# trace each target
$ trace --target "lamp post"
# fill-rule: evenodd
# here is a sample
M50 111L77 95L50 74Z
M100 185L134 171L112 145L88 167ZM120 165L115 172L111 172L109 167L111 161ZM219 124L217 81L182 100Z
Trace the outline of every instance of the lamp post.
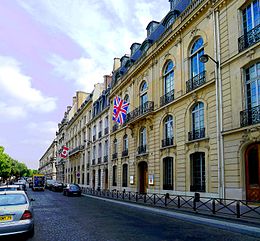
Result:
M223 139L222 132L223 128L222 117L223 116L222 111L222 90L220 78L220 66L219 61L217 61L207 54L204 54L199 57L199 61L203 63L208 63L209 59L215 63L216 83L216 115L217 135L217 140L218 160L218 165L219 187L219 191L221 198L225 198L224 176L224 154Z

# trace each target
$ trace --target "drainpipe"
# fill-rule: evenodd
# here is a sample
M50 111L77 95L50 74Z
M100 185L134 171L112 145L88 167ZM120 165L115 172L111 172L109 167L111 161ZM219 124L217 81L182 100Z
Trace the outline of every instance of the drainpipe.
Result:
M222 132L223 130L223 114L222 109L223 111L222 89L222 84L220 66L221 62L220 61L220 41L219 20L219 14L218 10L213 12L214 32L214 37L215 41L214 52L215 58L218 63L215 67L216 79L216 105L217 133L218 165L219 189L219 192L220 198L224 199L225 197L225 186L224 165L224 145Z

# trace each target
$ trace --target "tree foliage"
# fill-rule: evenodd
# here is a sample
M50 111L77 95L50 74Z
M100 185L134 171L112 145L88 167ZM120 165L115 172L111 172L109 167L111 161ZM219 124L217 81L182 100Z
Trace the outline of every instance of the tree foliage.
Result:
M2 146L0 146L0 177L4 180L11 177L12 176L18 177L27 176L33 176L31 175L37 172L37 170L32 170L27 168L27 166L23 163L19 162L16 160L12 158L7 154L4 151L4 147Z

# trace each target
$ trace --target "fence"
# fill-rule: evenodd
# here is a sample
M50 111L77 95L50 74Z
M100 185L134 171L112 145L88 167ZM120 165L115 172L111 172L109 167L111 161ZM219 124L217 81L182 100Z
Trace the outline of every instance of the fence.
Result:
M135 192L130 192L114 190L96 190L89 188L83 188L83 193L86 194L97 196L124 201L133 202L141 204L172 209L204 214L210 215L218 217L234 218L242 220L250 221L251 222L260 223L260 202L254 202L254 203L244 200L225 199L205 197L201 198L198 192L194 196L182 195L170 195L169 193L163 194L155 194L157 193L149 194L142 194Z

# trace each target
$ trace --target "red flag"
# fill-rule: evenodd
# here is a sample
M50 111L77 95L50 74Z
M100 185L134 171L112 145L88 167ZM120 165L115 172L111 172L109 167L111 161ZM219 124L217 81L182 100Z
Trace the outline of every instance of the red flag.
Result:
M68 152L69 148L65 146L63 146L63 149L60 155L62 158L66 158L68 156Z

